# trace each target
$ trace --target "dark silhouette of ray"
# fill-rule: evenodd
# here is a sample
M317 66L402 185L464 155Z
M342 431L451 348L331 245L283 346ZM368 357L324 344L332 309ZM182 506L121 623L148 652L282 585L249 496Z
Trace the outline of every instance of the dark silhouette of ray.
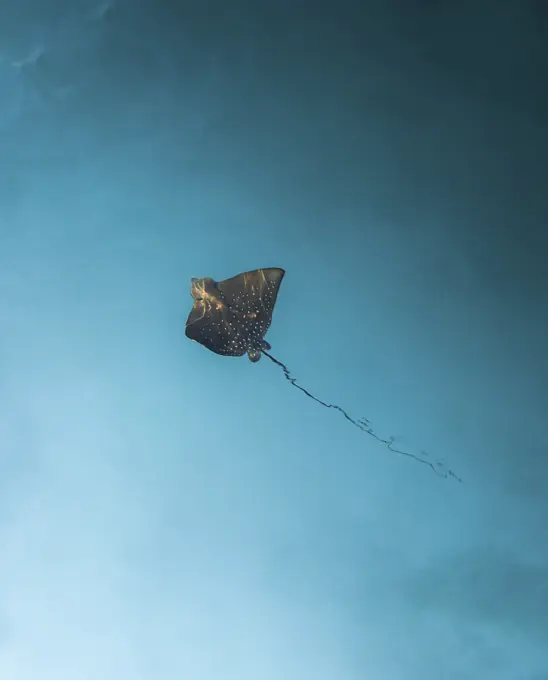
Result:
M395 437L384 438L377 434L366 418L355 420L340 406L322 401L296 382L286 365L268 353L272 346L263 338L270 327L280 285L286 272L280 268L265 268L246 272L222 281L216 281L210 277L191 279L191 293L194 303L187 320L185 334L189 339L202 345L216 354L235 357L246 354L253 363L258 362L263 354L282 369L287 380L295 387L325 408L337 410L353 425L387 447L391 451L429 467L440 477L450 477L462 483L461 479L440 461L431 461L423 450L420 456L395 447Z
M436 475L445 478L452 478L460 483L464 483L462 479L449 469L439 460L433 462L427 459L395 447L393 437L386 439L378 435L373 429L370 423L365 417L358 420L353 419L344 409L337 405L327 403L318 398L303 387L297 383L296 379L292 376L288 367L263 349L262 353L283 370L286 379L295 387L301 391L310 398L326 408L337 410L343 415L345 419L377 441L387 446L389 450L397 454L407 457L432 469ZM422 452L424 456L428 455L424 452Z
M222 281L216 281L210 277L202 278L192 278L191 283L191 295L195 301L186 323L186 337L201 344L214 353L226 356L243 356L246 352L251 362L260 361L262 349L270 349L269 343L265 341L264 337L270 326L279 288L285 273L281 268L265 268L246 272Z

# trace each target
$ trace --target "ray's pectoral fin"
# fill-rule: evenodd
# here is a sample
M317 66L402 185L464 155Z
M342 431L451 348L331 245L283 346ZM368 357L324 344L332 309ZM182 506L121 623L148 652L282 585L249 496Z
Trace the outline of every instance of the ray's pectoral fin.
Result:
M186 325L186 336L193 340L196 340L195 336L195 330L194 326L203 320L206 315L206 308L205 303L201 300L196 300L192 308L187 320Z
M237 319L219 300L209 298L196 300L187 320L185 332L188 338L204 346L214 353L226 356L241 356L246 353L247 345L247 339L240 334Z

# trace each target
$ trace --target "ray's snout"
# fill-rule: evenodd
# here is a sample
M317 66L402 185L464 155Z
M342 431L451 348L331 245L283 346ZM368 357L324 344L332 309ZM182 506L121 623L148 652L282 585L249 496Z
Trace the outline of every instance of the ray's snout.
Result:
M191 295L194 299L199 300L203 298L204 292L204 278L191 277Z
M210 298L218 298L218 294L215 280L210 277L201 278L193 277L191 279L191 295L194 299L199 300Z

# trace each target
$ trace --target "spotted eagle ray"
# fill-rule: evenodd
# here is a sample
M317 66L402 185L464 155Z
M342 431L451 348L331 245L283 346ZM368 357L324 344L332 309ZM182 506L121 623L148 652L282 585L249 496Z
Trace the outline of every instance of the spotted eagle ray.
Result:
M296 382L287 366L270 354L271 346L264 338L271 324L274 307L285 272L282 268L265 268L246 272L222 281L216 281L210 277L191 279L191 294L194 304L186 322L185 336L219 355L238 357L247 354L251 362L257 363L263 354L282 369L285 377L291 384L313 400L326 408L337 410L352 424L387 447L390 451L412 459L431 468L437 475L463 481L440 461L432 461L414 454L395 447L393 437L385 438L376 434L367 418L355 420L340 406L322 401Z

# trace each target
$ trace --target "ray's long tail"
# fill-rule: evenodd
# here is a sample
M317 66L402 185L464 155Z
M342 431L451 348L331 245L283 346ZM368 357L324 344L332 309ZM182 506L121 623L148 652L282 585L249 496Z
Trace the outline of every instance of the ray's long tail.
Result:
M410 458L419 463L427 466L433 470L438 476L445 478L453 478L461 484L463 480L450 469L449 469L440 461L432 461L414 454L395 447L394 444L395 439L391 437L387 439L380 436L374 431L369 421L365 417L358 420L353 419L344 409L337 405L327 403L318 398L296 382L296 378L293 378L288 367L263 349L262 353L283 370L286 379L295 387L301 391L307 396L324 407L330 409L338 410L344 417L347 420L362 431L372 437L377 441L383 444L391 451L397 454ZM424 456L428 455L423 453Z

